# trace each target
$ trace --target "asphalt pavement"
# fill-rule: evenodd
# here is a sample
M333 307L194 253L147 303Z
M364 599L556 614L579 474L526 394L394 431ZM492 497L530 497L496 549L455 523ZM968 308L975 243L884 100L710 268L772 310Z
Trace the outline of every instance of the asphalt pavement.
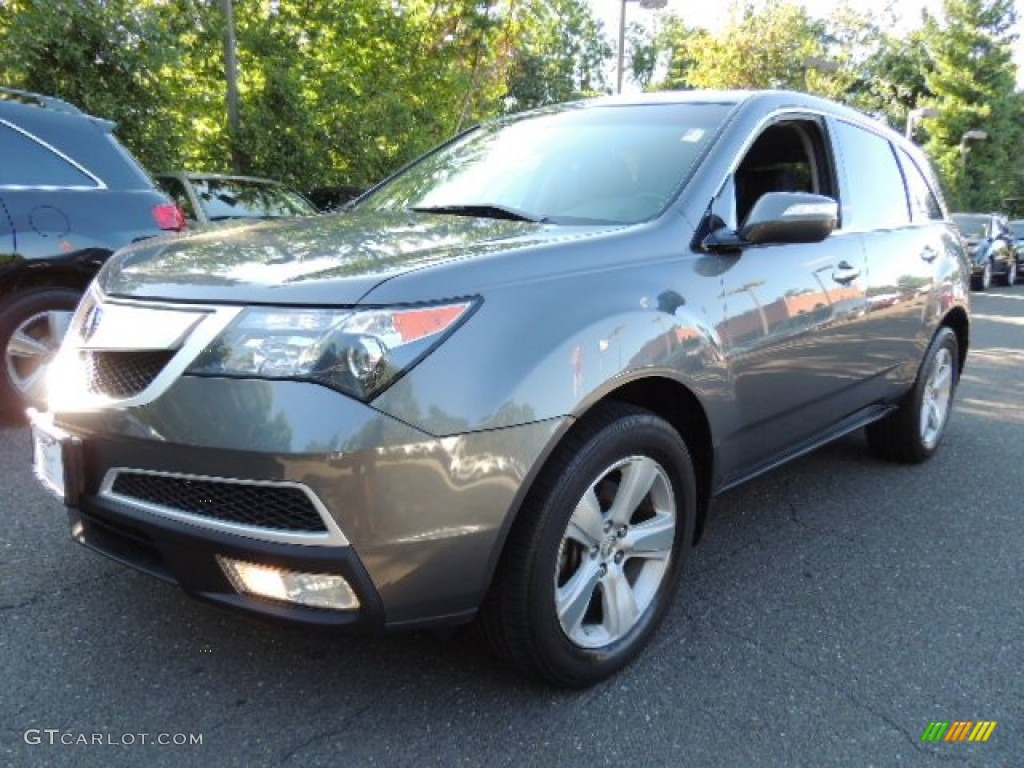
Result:
M973 295L973 347L944 446L929 464L907 468L874 460L857 434L732 492L717 501L711 526L688 566L684 588L655 641L638 662L612 680L581 693L558 692L525 682L496 663L467 632L445 640L426 633L354 639L271 625L189 599L179 590L90 553L69 540L65 513L31 477L28 432L22 423L7 423L0 435L0 766L517 766L521 765L766 766L1024 766L1024 410L1024 284ZM996 721L986 742L921 741L931 721Z

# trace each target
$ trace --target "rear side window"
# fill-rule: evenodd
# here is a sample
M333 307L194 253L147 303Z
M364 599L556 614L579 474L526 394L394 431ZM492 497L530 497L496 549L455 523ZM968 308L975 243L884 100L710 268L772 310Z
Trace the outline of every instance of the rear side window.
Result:
M905 175L910 202L911 214L914 221L940 220L944 218L942 210L929 184L916 163L904 150L900 149L898 155Z
M97 182L44 145L5 124L0 123L0 157L4 158L0 164L0 186L39 187L74 187L97 188Z
M868 230L901 227L910 222L907 196L902 173L891 145L885 138L857 126L840 121L835 124L836 134L846 172L847 187L841 201L841 213L844 228Z

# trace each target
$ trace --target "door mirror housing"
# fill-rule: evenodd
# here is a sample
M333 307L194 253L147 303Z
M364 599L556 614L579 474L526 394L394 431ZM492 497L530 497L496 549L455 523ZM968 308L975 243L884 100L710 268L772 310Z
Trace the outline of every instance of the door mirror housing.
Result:
M824 241L834 230L838 222L838 203L830 197L808 193L790 192L769 192L759 198L743 223L738 233L741 240L753 244L780 243L812 243Z

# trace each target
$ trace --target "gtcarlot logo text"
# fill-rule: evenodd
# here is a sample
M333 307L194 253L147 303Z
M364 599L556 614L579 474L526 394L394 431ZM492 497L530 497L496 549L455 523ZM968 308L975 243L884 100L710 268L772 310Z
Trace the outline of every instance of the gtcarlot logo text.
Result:
M43 729L31 728L25 731L23 735L24 742L29 745L99 746L108 746L123 747L143 745L170 746L201 746L203 742L203 734L183 733L149 733L145 732L133 733L94 733L67 731L50 728Z

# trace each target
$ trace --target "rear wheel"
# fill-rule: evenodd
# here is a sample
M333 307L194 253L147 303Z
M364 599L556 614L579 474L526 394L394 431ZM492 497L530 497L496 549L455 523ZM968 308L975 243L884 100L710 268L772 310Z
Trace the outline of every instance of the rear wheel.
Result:
M538 478L513 529L480 618L483 633L497 652L522 670L558 686L583 687L608 677L635 657L653 634L671 602L693 535L696 506L694 473L686 445L669 423L644 410L620 404L608 404L588 416L557 449Z
M65 288L53 287L33 289L6 297L5 305L0 310L0 347L3 351L3 364L0 368L0 406L6 410L23 409L29 406L46 407L46 373L62 341L80 297L80 292Z
M1015 284L1017 279L1018 265L1015 259L1011 258L1006 271L1002 277L1002 284L1006 286L1012 286Z
M919 463L931 457L937 449L945 432L952 406L953 397L958 380L958 345L956 335L947 327L941 327L932 340L919 371L915 384L896 411L867 428L868 443L874 452L884 458L909 463Z

